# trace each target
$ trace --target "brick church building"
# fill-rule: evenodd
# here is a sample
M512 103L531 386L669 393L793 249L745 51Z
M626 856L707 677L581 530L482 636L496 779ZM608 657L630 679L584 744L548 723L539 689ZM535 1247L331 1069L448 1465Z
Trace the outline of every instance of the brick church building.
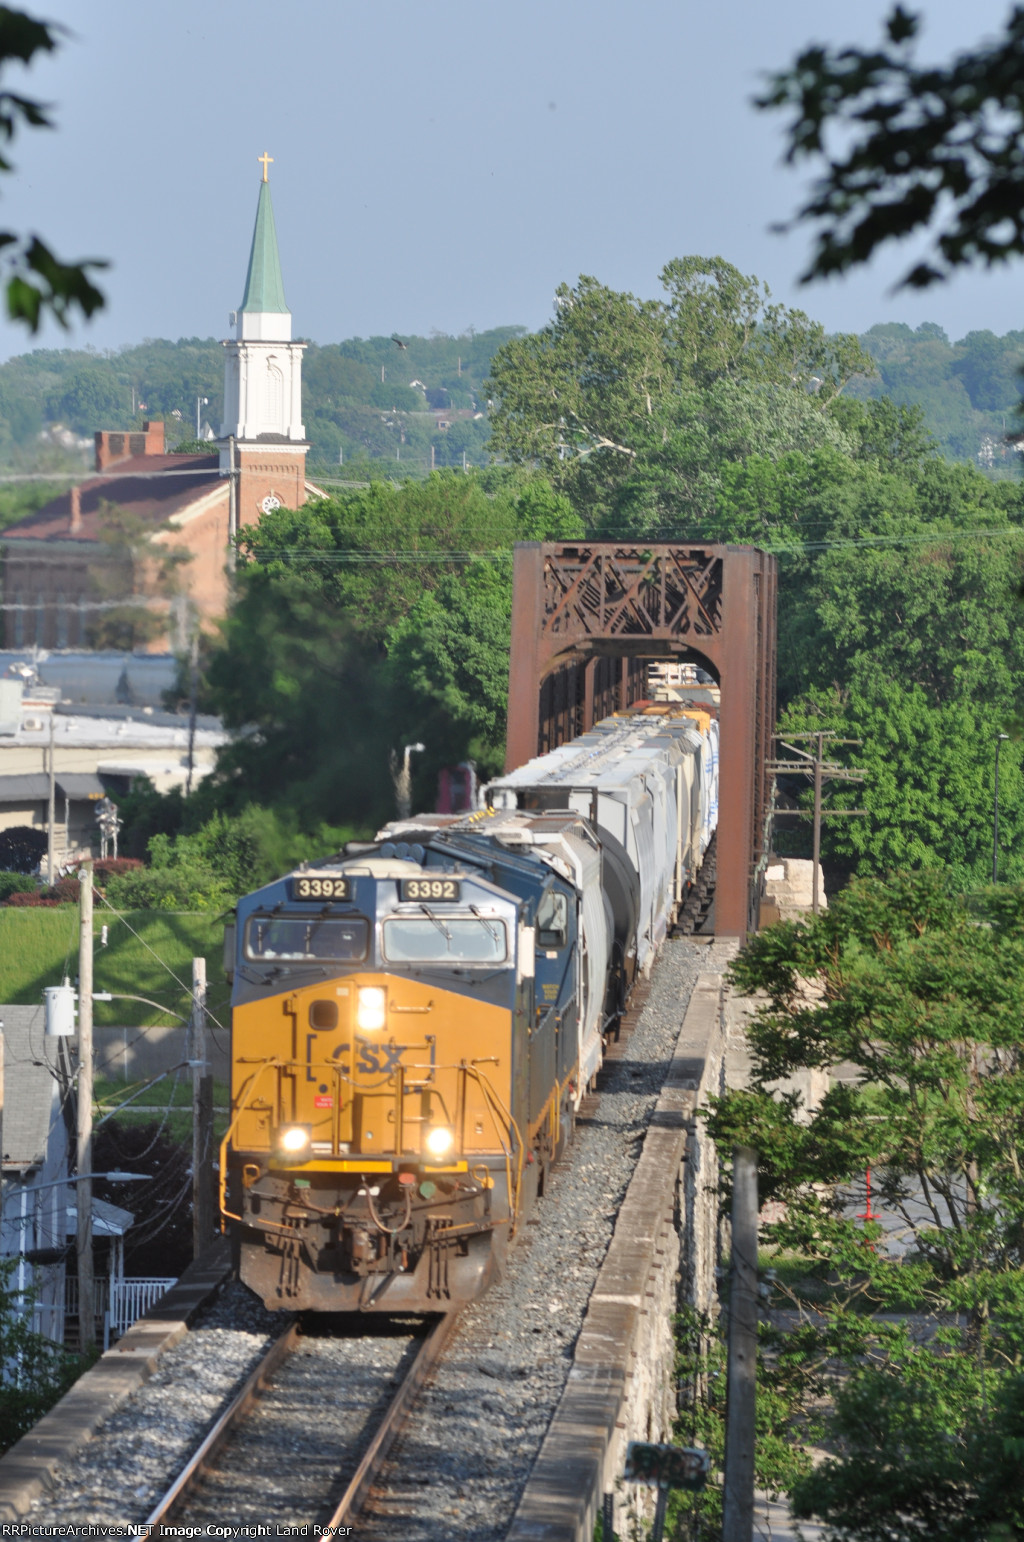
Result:
M229 587L228 555L235 532L278 506L297 507L322 491L306 480L307 444L301 419L301 343L292 342L291 315L286 304L265 158L243 302L231 318L236 335L225 343L224 421L209 454L167 454L162 422L144 424L141 432L97 431L94 475L2 532L4 646L88 647L97 618L119 606L143 607L162 619L146 645L153 651L182 647L195 618L207 626L226 611ZM123 594L116 592L121 573L130 574Z

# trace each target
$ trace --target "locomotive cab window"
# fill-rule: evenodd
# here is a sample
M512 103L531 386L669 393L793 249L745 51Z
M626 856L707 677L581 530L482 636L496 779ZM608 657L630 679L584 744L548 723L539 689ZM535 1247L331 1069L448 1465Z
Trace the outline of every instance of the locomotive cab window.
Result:
M550 888L543 895L538 905L536 920L537 946L542 950L559 949L566 945L568 934L568 901L565 895Z
M364 917L257 915L249 920L246 932L246 953L248 958L260 961L303 961L307 960L360 961L367 956L369 925Z
M506 929L501 921L482 917L453 917L449 914L393 916L384 921L382 932L384 958L392 962L464 964L490 964L504 962L507 957Z

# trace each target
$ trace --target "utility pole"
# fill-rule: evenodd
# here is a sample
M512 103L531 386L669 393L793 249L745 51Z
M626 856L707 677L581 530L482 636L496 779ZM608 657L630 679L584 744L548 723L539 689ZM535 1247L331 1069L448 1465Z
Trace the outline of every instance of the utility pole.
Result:
M868 774L866 769L852 770L824 758L824 745L860 745L862 740L836 739L833 731L821 730L810 732L789 734L788 738L799 742L812 741L815 749L814 755L780 739L781 746L796 756L797 760L769 760L765 769L773 775L801 773L811 778L813 784L812 885L812 913L818 915L820 906L819 871L820 861L821 823L823 818L846 817L866 817L868 811L863 809L822 810L823 783L829 779L862 782ZM806 817L809 811L801 809L774 809L775 817Z
M193 1136L192 1157L193 1179L193 1254L196 1259L210 1244L214 1227L211 1181L212 1176L213 1082L207 1058L206 1015L206 961L202 956L192 960L192 1003L189 1057L192 1065L193 1087Z
M54 828L55 816L55 769L54 760L55 738L55 724L54 709L51 705L49 729L48 775L48 810L47 829L48 841L47 862L48 884L52 889L55 879Z
M93 870L91 861L86 861L80 872L79 1019L79 1059L77 1109L77 1252L79 1328L80 1348L84 1353L95 1345L95 1301L92 1240L92 1125L93 1079Z
M724 1469L723 1542L752 1542L753 1522L756 1395L758 1207L756 1151L740 1146L733 1151L733 1184L727 1387L727 1419Z
M192 634L190 646L190 693L186 787L186 797L190 796L193 784L198 693L199 649L198 616L192 614Z

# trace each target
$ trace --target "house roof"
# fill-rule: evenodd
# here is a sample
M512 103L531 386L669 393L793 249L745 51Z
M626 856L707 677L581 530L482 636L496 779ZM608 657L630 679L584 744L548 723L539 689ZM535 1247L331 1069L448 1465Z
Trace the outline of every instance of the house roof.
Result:
M285 298L269 183L264 181L261 185L245 290L241 310L250 313L289 313Z
M49 778L45 772L0 775L0 804L16 804L49 799ZM55 788L57 795L71 801L96 800L106 796L104 787L98 776L91 773L58 773L55 777Z
M106 473L93 477L77 486L81 514L77 529L72 530L71 491L60 495L32 514L6 528L1 536L4 543L23 540L98 541L105 508L114 505L156 529L221 485L227 498L227 481L220 476L219 455L137 455L115 463Z
M4 1097L2 1134L4 1170L29 1168L43 1162L48 1147L51 1124L57 1113L55 1080L45 1060L45 1009L41 1003L34 1006L0 1005L0 1021L3 1025Z
M94 1236L123 1236L134 1222L135 1217L133 1213L111 1203L93 1197L91 1207ZM74 1235L77 1229L77 1207L68 1205L65 1218L66 1236Z

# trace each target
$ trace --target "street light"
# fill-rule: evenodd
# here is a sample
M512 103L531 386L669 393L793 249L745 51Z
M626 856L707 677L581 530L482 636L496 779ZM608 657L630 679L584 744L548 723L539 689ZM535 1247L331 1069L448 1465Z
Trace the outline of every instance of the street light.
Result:
M392 760L398 815L399 819L408 819L411 813L411 771L410 758L413 753L422 753L425 749L424 743L416 743L405 746L400 770L395 771L396 759Z
M201 407L209 404L209 399L204 396L197 396L196 401L196 440L198 441L201 436Z
M998 805L999 783L999 753L1002 742L1009 739L1009 735L1005 733L998 733L996 740L995 768L994 781L993 834L992 879L993 886L997 883L998 861Z

